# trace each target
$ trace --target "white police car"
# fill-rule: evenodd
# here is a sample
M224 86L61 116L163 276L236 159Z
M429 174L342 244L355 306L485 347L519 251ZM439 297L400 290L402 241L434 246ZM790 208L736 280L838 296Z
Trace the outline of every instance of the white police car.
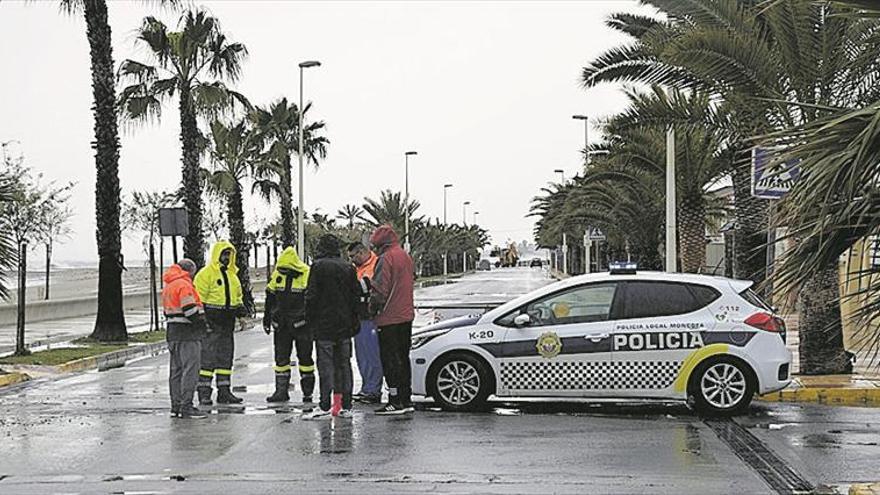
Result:
M430 396L447 410L473 410L484 405L489 396L523 398L581 398L685 400L700 412L715 414L735 414L747 409L755 393L762 394L785 388L790 380L791 353L785 347L785 324L750 288L753 282L698 275L635 271L635 266L618 266L609 273L576 276L540 289L479 316L455 318L416 330L412 339L413 394Z

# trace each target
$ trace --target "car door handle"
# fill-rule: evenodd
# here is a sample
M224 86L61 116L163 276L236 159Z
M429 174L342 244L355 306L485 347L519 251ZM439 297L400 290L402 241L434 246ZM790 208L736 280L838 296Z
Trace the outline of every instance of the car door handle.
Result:
M609 333L602 333L600 334L590 334L585 337L588 340L597 341L611 337Z

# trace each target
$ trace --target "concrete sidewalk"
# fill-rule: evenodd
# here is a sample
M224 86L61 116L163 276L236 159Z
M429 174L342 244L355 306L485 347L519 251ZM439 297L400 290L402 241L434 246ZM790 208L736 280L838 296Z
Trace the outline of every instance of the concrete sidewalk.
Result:
M33 350L44 346L66 342L88 335L93 331L95 322L95 315L83 316L36 322L26 323L25 336L26 347ZM143 331L148 330L150 318L148 307L143 309L131 310L126 310L126 322L129 332ZM15 350L16 325L0 325L0 355L7 355Z

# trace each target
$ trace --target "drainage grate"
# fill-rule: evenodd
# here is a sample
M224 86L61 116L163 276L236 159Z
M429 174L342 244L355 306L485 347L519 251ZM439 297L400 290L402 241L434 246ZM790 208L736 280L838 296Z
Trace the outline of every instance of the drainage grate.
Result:
M705 422L726 445L746 464L751 468L776 492L781 495L789 495L808 494L814 491L812 484L797 473L783 460L769 449L766 445L745 428L732 420L705 420Z

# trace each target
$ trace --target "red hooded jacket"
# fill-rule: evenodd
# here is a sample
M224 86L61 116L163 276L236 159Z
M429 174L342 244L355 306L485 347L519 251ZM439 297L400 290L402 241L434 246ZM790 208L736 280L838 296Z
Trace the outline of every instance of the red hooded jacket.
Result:
M414 272L412 258L399 246L399 238L391 226L385 225L378 227L369 240L379 257L372 280L373 298L379 304L380 310L375 319L376 325L380 327L413 321L415 315L413 298L414 284Z

